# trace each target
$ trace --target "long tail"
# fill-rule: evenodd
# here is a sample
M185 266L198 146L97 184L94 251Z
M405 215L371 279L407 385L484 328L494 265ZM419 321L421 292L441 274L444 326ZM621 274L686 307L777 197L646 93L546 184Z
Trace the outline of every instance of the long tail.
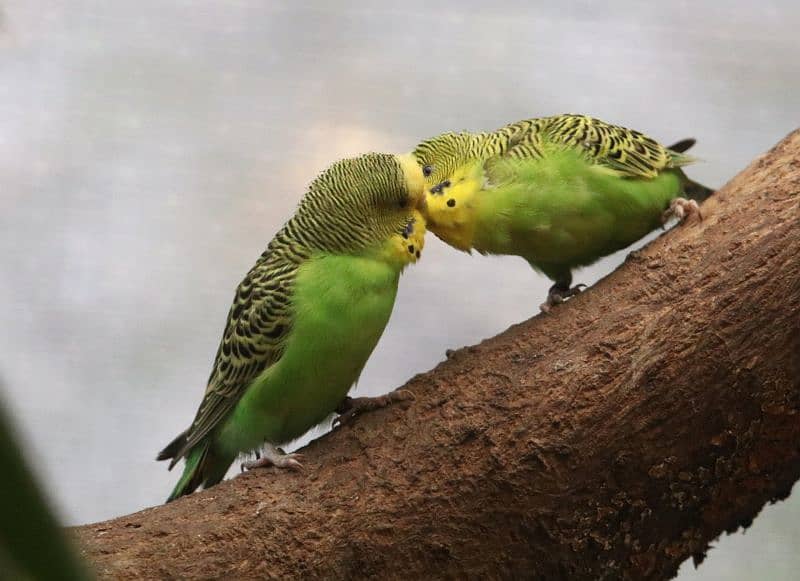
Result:
M702 202L713 194L714 190L692 180L681 170L678 171L682 182L684 194L691 199ZM669 146L667 149L679 153L683 153L695 145L697 141L693 138L685 138Z
M222 457L214 451L210 440L206 439L195 446L187 455L184 470L179 480L166 501L170 502L182 496L190 494L201 485L206 488L218 483L223 479L234 458ZM159 453L156 460L163 460L172 459L170 470L180 458L175 456L183 447L186 441L186 432L179 435Z

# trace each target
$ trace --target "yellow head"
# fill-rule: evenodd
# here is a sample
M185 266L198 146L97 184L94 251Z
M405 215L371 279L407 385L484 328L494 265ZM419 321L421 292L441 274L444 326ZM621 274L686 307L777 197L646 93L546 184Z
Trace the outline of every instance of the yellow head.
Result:
M476 211L484 181L483 161L486 157L486 148L493 143L487 140L487 134L446 133L420 143L413 152L422 169L427 187L422 209L431 231L448 244L466 252L471 249L475 230Z
M420 258L424 245L424 238L426 231L426 220L419 210L424 203L425 180L422 170L412 154L395 155L404 176L407 195L407 204L403 206L405 210L405 218L396 231L391 235L381 249L383 258L389 261L398 264L403 268L409 264L414 263Z
M431 231L448 244L461 250L467 251L471 250L476 224L476 212L484 181L483 163L476 161L455 170L449 178L426 189L423 210Z

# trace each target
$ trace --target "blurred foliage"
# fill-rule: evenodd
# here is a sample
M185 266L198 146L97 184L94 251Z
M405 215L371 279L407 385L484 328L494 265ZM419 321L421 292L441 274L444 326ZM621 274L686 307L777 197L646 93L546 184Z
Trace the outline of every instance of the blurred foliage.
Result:
M2 469L2 488L0 492L0 579L43 580L85 580L91 578L72 548L26 463L18 441L14 436L8 415L0 401L0 465Z

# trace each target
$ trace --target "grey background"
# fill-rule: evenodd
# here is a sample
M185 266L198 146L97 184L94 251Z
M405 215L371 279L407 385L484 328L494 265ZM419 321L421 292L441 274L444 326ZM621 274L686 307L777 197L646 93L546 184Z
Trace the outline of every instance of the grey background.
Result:
M200 398L235 285L297 203L307 183L332 160L366 151L406 152L420 139L446 130L489 129L525 117L579 111L644 131L666 143L691 135L699 139L695 153L706 161L690 169L692 177L716 187L799 124L798 3L792 0L765 2L466 2L355 3L230 1L138 2L6 0L0 38L0 371L30 457L68 523L82 523L119 515L161 502L178 477L153 460L155 453L190 421ZM446 349L476 342L534 314L549 285L520 259L467 257L429 237L423 260L404 277L392 321L357 387L361 395L385 392L441 360ZM750 530L721 539L699 572L684 564L681 579L793 579L799 563L800 501L795 497L763 512ZM580 272L575 280L591 283L614 268L623 253Z

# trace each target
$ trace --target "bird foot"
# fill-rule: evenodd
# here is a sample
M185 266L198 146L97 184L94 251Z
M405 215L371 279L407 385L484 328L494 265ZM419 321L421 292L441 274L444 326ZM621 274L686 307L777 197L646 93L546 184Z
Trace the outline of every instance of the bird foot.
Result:
M559 289L554 285L549 291L546 301L540 305L540 310L545 313L547 313L551 310L553 306L563 303L567 299L578 294L580 294L587 285L583 284L579 284L567 289Z
M701 221L703 217L698 204L695 200L689 200L679 197L671 201L668 209L664 211L661 218L662 224L666 224L672 217L676 217L679 221L683 221L694 215L698 216Z
M302 470L303 466L300 461L304 455L295 453L287 454L280 449L270 444L266 444L261 455L257 453L257 457L254 461L243 462L240 467L242 472L257 468L273 466L280 468L286 468L294 470Z
M395 403L414 400L415 396L409 390L399 389L385 395L376 397L362 397L356 398L346 397L335 411L340 415L333 420L332 427L344 425L351 422L355 416L359 415L364 412L371 411L389 406Z

